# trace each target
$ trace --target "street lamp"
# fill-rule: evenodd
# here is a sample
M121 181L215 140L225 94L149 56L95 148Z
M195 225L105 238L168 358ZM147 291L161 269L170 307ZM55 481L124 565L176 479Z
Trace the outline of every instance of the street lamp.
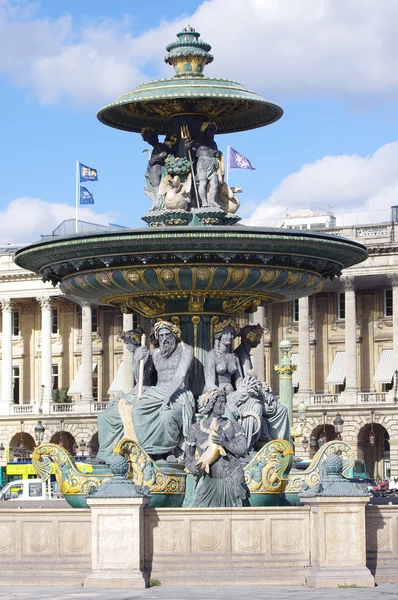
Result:
M60 431L59 446L63 447L64 446L63 435L63 427L64 421L62 418L60 421Z
M86 444L83 439L80 443L79 445L79 449L81 454L81 457L84 457L84 453L86 448Z
M336 439L341 440L341 434L343 430L344 421L339 413L337 413L333 423L336 434Z
M38 445L41 444L44 438L44 435L45 429L43 425L41 420L40 419L37 423L37 424L34 429L35 438Z
M299 420L305 423L306 421L307 408L304 402L305 401L301 401L297 409Z
M94 449L92 441L90 441L87 445L88 457L91 459L93 457L93 453Z
M3 443L1 443L0 446L0 459L4 458L3 457L3 455L5 448L5 447Z
M372 447L375 445L376 441L376 436L374 432L374 412L372 409L371 414L371 430L369 436L369 442Z
M327 412L325 411L323 411L323 430L321 434L318 439L318 446L320 447L327 442L326 425L326 420Z

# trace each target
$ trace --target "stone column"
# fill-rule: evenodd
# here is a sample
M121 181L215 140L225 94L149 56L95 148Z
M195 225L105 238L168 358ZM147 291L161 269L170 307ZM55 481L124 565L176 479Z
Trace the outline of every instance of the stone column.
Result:
M257 347L252 349L251 353L253 365L254 370L260 380L263 381L266 379L265 366L264 343L264 338L262 337ZM249 313L249 324L254 325L258 323L264 328L264 307L259 307L255 313Z
M2 388L0 408L0 414L6 415L9 414L10 408L9 408L13 403L12 378L12 308L13 308L11 299L1 299L0 301L2 309Z
M341 400L356 404L356 394L358 390L357 383L357 347L356 324L356 298L355 294L354 281L352 277L344 277L345 297L345 360L346 382L346 386L344 391L341 395Z
M134 357L134 353L129 351L125 343L123 346L123 393L130 393L134 386L133 367ZM128 331L133 329L133 314L123 314L123 330Z
M393 360L394 370L398 368L398 274L392 274L388 276L392 286L393 312ZM396 375L394 372L393 388L389 391L388 396L389 401L394 401L395 390L395 386L397 385L396 379Z
M307 585L317 588L324 588L342 586L374 587L374 578L366 566L365 504L370 500L366 497L319 497L302 498L303 504L310 507L310 543L311 567L308 571L307 580Z
M82 387L81 404L88 405L93 401L93 397L92 364L93 360L92 355L92 314L91 305L87 302L81 302L82 310Z
M44 414L48 414L50 410L50 404L53 400L52 395L52 342L51 338L52 334L52 319L51 298L47 296L43 297L38 297L37 300L41 307L41 391L42 410Z
M311 392L310 365L310 346L309 323L309 297L299 298L299 355L298 359L299 381L299 395L308 397Z
M295 369L291 362L289 356L292 346L291 342L288 340L282 340L279 346L283 355L280 361L279 365L275 365L274 368L279 374L279 400L280 404L286 407L288 411L289 423L289 428L291 428L293 424L293 392L292 375Z
M101 588L115 587L136 588L145 588L148 581L148 574L144 569L144 507L148 502L148 498L120 498L88 498L88 503L91 509L92 537L92 569L85 581L85 586Z

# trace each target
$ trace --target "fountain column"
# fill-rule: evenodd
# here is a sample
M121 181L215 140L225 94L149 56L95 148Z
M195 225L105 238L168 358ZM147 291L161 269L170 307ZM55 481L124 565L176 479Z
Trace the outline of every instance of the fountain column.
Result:
M308 397L311 392L310 367L310 345L309 322L309 297L304 297L299 299L299 355L298 359L299 381L299 392L300 396Z
M356 298L353 278L344 277L345 297L345 363L346 385L345 389L339 398L345 403L356 403L356 394L358 390L357 383L357 352L356 329Z
M10 407L13 403L12 382L12 300L3 298L0 302L2 309L2 365L1 369L2 377L2 390L0 408L0 414L8 415L10 411Z
M123 393L130 393L134 386L133 367L134 357L134 353L128 350L127 345L123 343ZM123 331L128 331L133 329L133 314L123 314Z
M52 342L51 338L52 332L52 319L51 298L47 296L39 297L37 299L41 307L41 384L42 388L40 400L42 404L41 408L44 414L49 414L50 410L50 405L53 400L52 395Z
M92 374L93 370L92 365L92 313L91 305L87 302L81 302L82 312L82 385L81 404L86 406L89 412L90 401L91 403L93 400L93 387Z

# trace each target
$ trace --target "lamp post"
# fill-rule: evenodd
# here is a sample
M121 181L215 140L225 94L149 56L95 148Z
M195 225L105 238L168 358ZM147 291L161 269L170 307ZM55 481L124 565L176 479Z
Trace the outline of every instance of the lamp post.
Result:
M318 446L320 447L327 442L326 425L326 423L327 411L323 411L323 429L318 439Z
M305 425L306 421L307 408L306 406L303 400L302 400L298 406L297 409L298 416L299 420L303 422Z
M339 413L337 413L333 423L336 434L336 438L337 440L341 440L342 439L341 434L343 430L344 421Z
M4 458L3 457L4 452L5 448L4 444L2 442L0 445L0 459Z
M44 435L45 429L43 425L41 420L40 419L34 429L34 432L37 445L41 444L44 438Z
M62 418L60 421L60 431L59 446L63 447L64 446L63 433L63 429L64 421Z
M374 412L372 409L371 414L371 428L369 436L369 442L372 447L374 447L376 442L376 436L374 430Z
M310 443L309 441L310 448L315 455L315 453L317 448L318 442L316 437L314 436L316 435L311 435L310 438Z
M84 453L86 448L86 444L83 439L81 441L79 445L80 455L82 458L84 457Z
M306 452L307 452L309 444L310 443L307 437L304 435L301 441L302 447L305 453Z

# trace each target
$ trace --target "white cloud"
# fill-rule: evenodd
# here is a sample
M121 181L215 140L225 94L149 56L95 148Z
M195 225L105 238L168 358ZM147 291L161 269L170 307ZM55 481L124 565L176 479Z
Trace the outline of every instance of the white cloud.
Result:
M39 240L41 235L48 235L65 220L75 218L75 208L67 204L55 203L51 203L40 199L28 197L24 197L13 200L9 203L5 210L0 212L0 239L2 244L15 243L15 244L33 242ZM98 214L89 208L79 208L79 220L87 221L93 223L106 225L110 222L114 221L115 214Z
M291 174L282 181L269 198L260 204L245 223L272 226L279 225L287 212L291 213L299 209L331 206L338 219L338 224L353 224L357 220L362 223L379 222L388 219L390 206L398 204L398 141L381 146L373 155L364 157L357 155L325 156L311 164L306 164L297 172Z
M19 11L14 3L2 1L0 5L0 70L18 85L34 90L42 102L55 103L65 96L79 103L88 102L98 104L109 101L147 79L150 71L160 75L171 75L171 69L163 64L166 43L175 39L175 33L189 22L212 44L216 62L207 68L209 74L235 79L273 99L285 95L301 95L330 93L370 99L398 95L398 72L396 68L398 3L385 0L247 0L241 3L228 0L209 0L202 3L194 14L171 21L162 21L160 25L138 36L130 33L131 23L127 17L122 22L109 21L78 26L68 14L55 20L34 18L34 5L26 4Z

